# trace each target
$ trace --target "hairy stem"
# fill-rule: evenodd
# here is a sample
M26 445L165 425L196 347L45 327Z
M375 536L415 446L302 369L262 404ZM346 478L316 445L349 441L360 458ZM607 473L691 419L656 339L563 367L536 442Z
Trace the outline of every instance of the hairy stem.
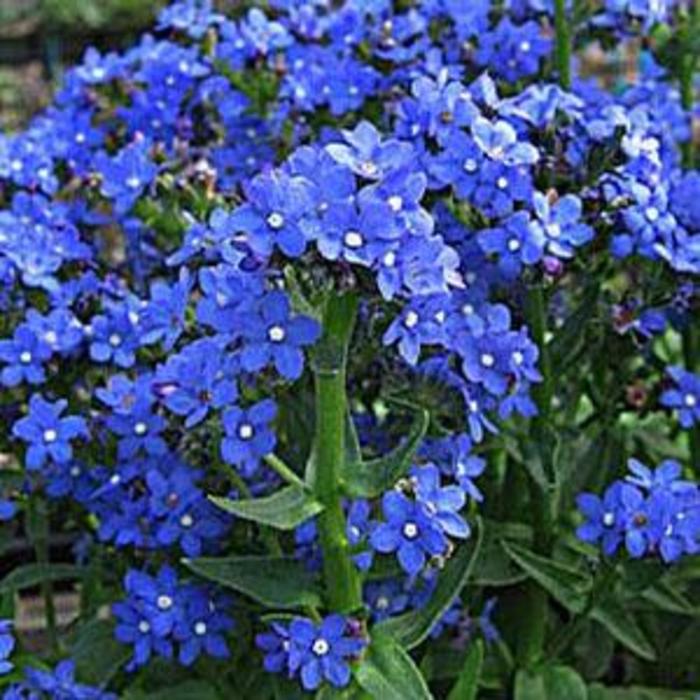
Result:
M555 22L556 40L555 45L556 57L556 66L560 84L564 89L569 90L571 87L571 38L566 9L566 0L555 0Z
M325 593L328 606L337 612L350 612L361 607L360 579L352 559L346 535L346 523L339 486L339 475L345 456L345 439L347 406L346 387L346 370L347 350L355 320L357 301L353 296L334 296L328 302L324 319L324 334L314 362L316 404L314 449L310 479L316 497L325 507L318 519L319 534L323 552Z

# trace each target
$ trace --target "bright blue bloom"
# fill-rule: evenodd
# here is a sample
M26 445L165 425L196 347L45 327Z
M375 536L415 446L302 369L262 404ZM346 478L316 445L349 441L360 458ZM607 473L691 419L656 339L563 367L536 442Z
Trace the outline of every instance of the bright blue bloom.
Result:
M188 304L192 283L186 268L182 268L179 281L172 285L159 281L155 282L151 287L151 297L142 315L142 322L143 326L140 344L150 344L161 341L164 350L170 351L184 330L185 324L185 314Z
M304 252L307 243L306 238L300 227L301 219L311 206L311 202L305 179L292 177L280 171L273 171L255 177L246 187L246 202L231 213L229 225L242 234L243 241L248 245L254 254L263 257L269 257L276 245L286 256L294 258L298 257Z
M263 666L266 671L270 673L281 673L287 670L289 662L289 652L291 646L288 627L279 622L271 622L269 631L257 634L255 638L256 645L264 654Z
M150 159L148 154L149 144L145 141L137 141L122 149L116 156L110 157L105 154L98 155L95 162L97 168L102 176L101 192L107 198L113 200L116 213L123 214L130 210L137 200L150 185L158 174L158 168Z
M592 228L581 221L582 213L582 202L576 195L566 195L552 203L544 194L536 192L534 196L534 209L537 216L537 222L546 241L547 250L555 256L566 259L573 256L575 249L589 242L595 236Z
M223 413L222 422L227 436L221 441L221 455L226 462L241 468L244 473L251 474L256 470L262 458L273 450L276 444L276 436L269 424L275 419L277 408L275 402L270 399L266 399L246 409L234 407L228 409Z
M33 668L26 668L24 681L15 686L11 686L4 696L5 700L39 700L39 698L49 698L53 700L117 700L117 696L111 693L105 692L98 688L77 683L75 679L75 663L71 660L65 660L58 663L53 671L46 671Z
M595 543L602 539L603 550L606 555L610 556L616 551L622 540L622 534L624 525L621 510L621 491L625 485L617 482L606 490L603 499L593 494L585 493L577 496L577 505L587 521L577 529L577 536L585 542Z
M64 398L52 403L48 401L40 394L33 394L29 403L29 414L15 423L11 433L28 444L25 461L28 470L37 470L44 466L49 459L60 464L68 463L73 457L72 441L80 437L89 438L87 424L82 417L72 415L60 417L69 404Z
M166 429L166 422L164 418L151 410L150 403L137 401L130 408L129 412L117 413L107 418L106 425L118 438L118 455L120 460L130 460L142 453L147 455L156 456L165 454L167 447L161 433Z
M349 545L354 548L364 544L371 528L370 518L371 506L367 500L360 499L351 502L347 509L346 522L346 533ZM362 571L367 571L371 567L373 559L373 552L370 550L355 555L353 559L357 567Z
M283 25L278 22L269 20L262 10L252 7L241 24L241 35L258 53L265 55L274 50L282 49L290 45L293 39Z
M668 367L667 373L675 385L664 391L659 399L663 406L676 410L679 422L682 427L688 429L700 422L700 377L679 367Z
M394 578L377 581L368 581L365 585L363 591L363 599L374 622L378 622L389 617L400 614L408 608L409 598L402 581Z
M427 510L439 523L446 535L461 539L468 538L470 534L470 527L459 513L464 507L466 503L466 497L464 491L458 486L454 485L442 486L439 468L432 464L412 468L410 474L415 483L416 500L425 505Z
M409 164L414 154L414 149L410 144L393 139L383 140L381 135L373 125L366 121L362 121L351 131L343 129L342 134L346 143L332 143L326 146L325 150L338 162L350 168L358 175L368 180L380 180L391 171L398 169Z
M306 618L296 618L289 624L289 656L288 667L291 675L299 674L303 688L308 691L315 691L325 680L337 689L349 685L351 674L348 661L358 656L367 643L365 639L348 633L348 620L340 615L328 615L318 626Z
M520 25L513 24L508 17L504 17L493 31L483 33L479 37L479 47L475 55L478 64L489 69L492 74L510 83L514 82L537 73L541 61L551 54L552 41L542 35L539 24L533 21Z
M0 620L0 676L5 675L14 669L14 664L8 660L13 651L15 646L15 640L12 631L12 620Z
M98 315L93 318L88 330L88 336L90 340L90 357L98 363L105 363L112 362L123 368L128 368L134 365L136 359L135 354L140 342L140 337L137 326L139 320L125 304L112 306L108 311L108 315Z
M272 363L283 377L290 380L298 379L303 372L304 362L303 348L316 342L320 335L319 324L313 319L303 316L292 316L289 298L282 291L273 291L262 297L246 318L246 324L242 331L245 340L241 354L241 365L247 372L257 372Z
M384 494L382 498L382 509L386 522L379 523L370 535L370 543L373 549L384 554L396 552L399 563L404 571L411 576L417 575L425 566L427 557L441 556L446 553L449 544L441 523L423 502L409 498L401 492L393 490Z
M478 243L487 255L496 255L499 269L507 280L514 280L520 275L523 265L534 265L542 259L545 243L545 239L541 227L533 225L527 212L517 212L502 223L501 227L483 230L478 233Z
M17 512L17 507L14 502L1 497L0 498L0 522L11 520Z
M479 116L471 126L472 135L477 146L491 159L510 166L533 165L539 161L539 152L532 144L519 140L517 132L511 124L505 120L491 121Z
M5 365L0 376L3 385L7 387L14 387L23 382L34 385L44 383L46 376L43 365L53 356L51 347L36 331L30 324L23 324L18 326L12 339L0 340L0 359Z
M155 379L155 389L168 409L178 415L186 417L185 427L190 428L203 421L212 409L221 409L234 403L238 397L238 389L236 379L239 369L238 361L235 356L227 353L221 343L209 338L202 338L186 346L178 353L169 357L166 364L158 369Z

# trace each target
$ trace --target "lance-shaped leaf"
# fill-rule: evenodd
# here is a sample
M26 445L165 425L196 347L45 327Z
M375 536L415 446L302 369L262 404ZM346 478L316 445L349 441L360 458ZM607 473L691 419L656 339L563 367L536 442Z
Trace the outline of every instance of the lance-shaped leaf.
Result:
M637 622L632 613L616 603L611 601L596 606L592 612L591 617L605 627L610 634L619 642L638 656L649 661L656 661L656 651Z
M573 612L580 613L584 610L587 600L587 595L591 587L591 581L590 576L570 566L534 553L521 545L503 540L501 544L505 551L518 566L548 592L561 604Z
M210 497L213 503L227 512L237 516L241 518L282 530L293 530L302 523L319 513L323 510L323 506L301 487L292 485L276 492L271 496L255 499L236 500L217 497Z
M476 562L483 538L483 524L477 521L475 530L476 534L471 540L459 546L455 555L448 563L440 574L436 588L427 604L416 610L385 620L374 627L376 631L394 638L405 648L410 650L425 640L436 623L449 608L460 593L467 581Z
M228 587L248 596L265 606L286 609L294 609L306 606L318 606L321 602L320 594L316 578L304 568L303 564L290 557L241 556L221 558L201 558L194 560L186 560L182 562L195 573L207 579Z
M48 564L38 563L32 563L16 567L4 578L0 582L0 594L25 589L47 581L54 581L74 579L80 579L85 570L75 565L63 563Z
M585 683L574 669L561 665L549 665L532 670L522 669L516 674L514 699L519 700L587 700L588 694Z
M417 412L409 433L403 441L393 450L383 457L374 460L346 463L341 473L343 491L350 497L357 498L374 498L393 486L398 480L406 474L411 465L415 454L427 430L429 423L429 414L426 410L422 409Z
M483 644L482 640L478 640L471 644L463 667L458 679L448 696L448 700L476 700L484 655Z
M382 698L382 700L431 700L432 696L423 676L409 655L396 640L377 633L375 628L372 643L360 665L355 670L355 676L360 686L369 693L372 698Z

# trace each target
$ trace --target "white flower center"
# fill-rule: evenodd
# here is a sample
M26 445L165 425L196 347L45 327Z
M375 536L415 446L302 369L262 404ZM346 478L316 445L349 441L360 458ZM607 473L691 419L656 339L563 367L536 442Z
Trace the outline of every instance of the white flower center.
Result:
M56 332L52 331L47 331L44 336L44 338L48 344L53 345L54 345L58 342L58 338Z
M44 442L48 443L52 443L56 441L57 437L57 432L53 429L46 429L43 434Z
M245 424L240 425L238 433L239 433L239 437L243 440L248 440L252 438L254 433L254 429L252 425L248 423L243 423Z
M109 344L113 347L117 347L121 344L122 340L120 336L121 335L115 334L110 335L109 340Z
M280 213L276 212L272 212L267 218L267 222L270 227L277 230L283 227L285 222L284 217Z
M516 252L520 249L521 245L520 241L518 239L514 238L509 240L507 246L509 251L512 252Z
M171 597L167 595L162 595L157 598L157 607L161 610L167 610L171 608L173 604L173 601Z
M502 190L507 188L509 183L508 182L507 178L506 178L502 176L500 177L499 177L496 183L497 187Z
M316 656L323 656L327 654L330 650L330 646L328 642L323 638L319 638L314 641L312 648L313 652Z
M345 234L344 239L345 245L350 248L360 248L364 243L364 239L362 235L358 232L354 231L350 231Z
M466 172L470 173L474 173L477 169L478 165L475 159L469 158L463 162L463 168Z
M414 328L417 324L419 320L418 314L412 310L406 314L404 321L404 325L409 329Z
M32 361L32 356L31 352L27 351L23 351L20 355L20 362L23 364L30 364Z
M389 197L387 201L389 206L394 212L398 212L402 209L403 205L403 200L401 196L397 195L392 195L394 196Z
M109 479L110 484L115 485L115 486L119 484L121 480L121 479L120 475L116 474Z
M139 422L135 424L134 428L134 432L137 436L141 436L145 434L147 431L147 425L143 422Z
M467 303L463 305L461 310L463 315L468 316L472 315L474 312L474 306L468 303Z
M379 610L386 610L389 606L389 599L385 596L380 596L376 601L375 607Z
M197 636L202 636L206 634L207 630L207 624L202 621L197 621L194 626L194 631Z
M659 210L655 207L648 207L645 212L647 220L653 223L658 220L660 215Z
M547 225L546 229L547 233L550 237L555 239L560 237L561 233L561 226L557 223L552 223Z
M418 533L418 528L416 524L412 522L408 522L404 524L402 532L405 538L409 539L413 539L417 537Z
M526 53L530 51L531 47L530 43L527 41L522 41L520 45L520 47L521 51L526 52Z
M284 328L278 325L273 325L268 331L268 336L271 341L276 343L281 342L284 340L286 334Z
M189 528L193 525L194 521L191 515L189 514L185 514L181 516L180 521L181 526L185 528Z
M483 353L480 358L481 364L485 367L492 367L495 363L495 359L493 355L489 353Z
M393 267L396 262L396 255L394 251L390 251L386 253L383 259L383 262L386 267Z
M135 190L141 187L141 180L137 177L136 176L132 176L128 178L127 177L126 183L129 188Z
M146 634L150 632L151 627L148 621L146 620L141 620L138 625L138 629L142 634Z
M81 468L76 465L77 466L73 466L70 470L70 473L71 477L75 478L79 476L81 473Z
M690 394L687 394L684 398L684 402L687 407L692 408L696 406L697 404L697 399L694 395Z
M603 517L603 522L604 526L609 527L610 527L614 524L615 520L615 518L614 513L610 512L606 512Z
M522 365L524 361L524 356L522 352L518 351L514 351L512 355L513 360L516 365Z
M374 176L378 171L378 166L372 161L365 161L360 164L360 172L366 176Z

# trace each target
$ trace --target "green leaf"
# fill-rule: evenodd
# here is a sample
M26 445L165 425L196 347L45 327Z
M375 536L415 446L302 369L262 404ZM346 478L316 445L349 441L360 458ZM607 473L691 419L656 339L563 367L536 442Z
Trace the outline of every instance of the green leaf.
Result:
M533 670L521 669L516 674L514 699L519 700L588 700L588 693L585 683L575 670L569 667L561 665L549 665Z
M478 640L471 644L462 670L458 679L448 696L447 700L476 700L484 655L483 644L482 640Z
M407 652L395 640L374 632L372 643L360 665L355 670L355 676L360 686L374 698L385 700L431 700L432 696L422 675Z
M211 501L222 509L241 518L282 530L292 530L310 518L318 514L323 510L323 506L301 487L292 485L276 492L272 495L265 498L236 500L217 497L210 497Z
M698 697L696 691L679 691L675 690L658 688L632 687L622 688L606 687L597 683L589 686L589 700L693 700Z
M435 624L447 610L460 593L471 573L479 553L483 537L483 525L477 520L475 537L458 547L456 554L449 561L440 575L434 592L427 604L418 609L383 621L375 626L376 631L394 638L405 648L410 650L426 639Z
M79 579L82 575L84 570L76 565L59 563L49 564L31 563L14 568L0 583L0 594L21 590L34 586L46 581L53 581L73 579Z
M385 456L371 461L346 463L341 471L342 487L347 495L354 498L374 498L393 486L410 468L414 456L424 437L429 425L429 413L422 408L416 415L412 426L406 438L393 450Z
M526 579L527 575L520 567L516 565L506 553L501 545L501 537L507 536L503 527L509 524L494 521L484 520L484 538L474 570L472 582L474 586L489 586L493 587L513 585ZM528 529L524 536L518 539L526 539L532 535Z
M189 680L174 686L170 686L154 692L149 692L147 696L148 700L221 700L221 696L213 685L205 681Z
M644 591L641 596L643 600L651 604L654 608L672 613L692 616L698 614L698 610L696 610L691 602L667 580L663 580Z
M117 642L114 637L112 624L104 620L95 619L82 626L78 631L72 646L71 657L75 662L76 666L77 676L80 681L89 685L105 685L111 680L132 655L132 649Z
M651 643L637 623L631 612L614 602L607 602L596 606L592 612L591 617L605 627L616 640L640 657L650 661L656 660L656 653Z
M292 609L304 606L318 606L321 602L320 595L315 577L304 569L303 564L289 557L240 556L224 558L202 558L194 560L184 560L185 565L200 576L231 588L250 597L265 606L286 609Z
M502 540L501 544L506 552L516 564L541 586L551 594L553 598L573 612L582 613L586 605L587 594L591 587L591 580L589 576L570 566L554 560L546 558L534 553L522 545Z

